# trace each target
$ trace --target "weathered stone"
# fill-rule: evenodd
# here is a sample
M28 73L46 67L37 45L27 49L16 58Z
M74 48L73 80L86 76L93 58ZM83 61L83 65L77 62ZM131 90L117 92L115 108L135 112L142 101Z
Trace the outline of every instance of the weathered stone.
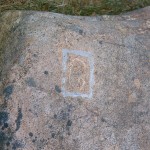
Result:
M18 11L10 11L2 13L0 19L0 150L10 149L15 150L19 149L24 150L62 150L60 149L69 150L150 150L150 58L150 7L149 7L117 16L76 17L46 12Z

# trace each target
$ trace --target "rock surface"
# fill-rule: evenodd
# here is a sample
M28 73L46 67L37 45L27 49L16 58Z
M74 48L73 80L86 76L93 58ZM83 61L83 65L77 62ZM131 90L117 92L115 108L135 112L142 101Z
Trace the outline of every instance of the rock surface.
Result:
M18 11L9 11L1 14L0 21L0 150L85 150L150 150L150 48L150 7L145 8L117 16L76 17L46 12Z

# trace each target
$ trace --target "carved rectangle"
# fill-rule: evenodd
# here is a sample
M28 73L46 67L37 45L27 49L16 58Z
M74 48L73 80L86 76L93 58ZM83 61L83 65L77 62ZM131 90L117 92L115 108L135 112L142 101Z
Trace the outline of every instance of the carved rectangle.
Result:
M70 96L71 97L79 97L92 98L93 94L94 75L94 63L92 54L90 52L77 50L71 50L63 49L63 61L62 65L63 69L62 88L62 93L64 97Z

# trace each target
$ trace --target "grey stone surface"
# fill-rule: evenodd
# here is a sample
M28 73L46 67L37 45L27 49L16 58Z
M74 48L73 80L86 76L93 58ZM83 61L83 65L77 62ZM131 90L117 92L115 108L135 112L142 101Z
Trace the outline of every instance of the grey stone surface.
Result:
M8 149L13 150L64 150L150 150L150 7L138 10L121 15L113 16L79 17L46 12L18 11L9 11L1 14L0 19L0 150Z

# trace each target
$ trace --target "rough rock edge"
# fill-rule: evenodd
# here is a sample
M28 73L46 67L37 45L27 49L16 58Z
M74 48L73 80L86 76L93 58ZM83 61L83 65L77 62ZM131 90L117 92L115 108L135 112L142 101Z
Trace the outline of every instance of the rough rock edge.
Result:
M23 13L20 11L9 11L1 14L0 15L0 123L2 123L5 125L1 128L3 128L8 126L7 123L9 116L9 115L7 112L7 101L2 101L2 97L1 97L3 93L6 90L9 92L7 93L11 92L10 89L11 88L9 85L7 89L4 90L5 85L10 83L9 82L7 78L7 75L13 64L14 64L17 62L20 55L24 46L24 43L19 42L24 40L21 39L25 37L24 36L25 20ZM13 133L10 127L8 127L7 131L4 131L0 129L0 149L5 150L5 144L10 144L13 138Z
M22 46L23 48L23 43L20 43L23 33L24 26L23 22L25 22L21 19L23 19L23 13L20 11L7 11L9 12L2 13L0 17L0 96L2 93L2 88L6 81L7 73L13 64L17 61L17 57L18 57L21 51Z

